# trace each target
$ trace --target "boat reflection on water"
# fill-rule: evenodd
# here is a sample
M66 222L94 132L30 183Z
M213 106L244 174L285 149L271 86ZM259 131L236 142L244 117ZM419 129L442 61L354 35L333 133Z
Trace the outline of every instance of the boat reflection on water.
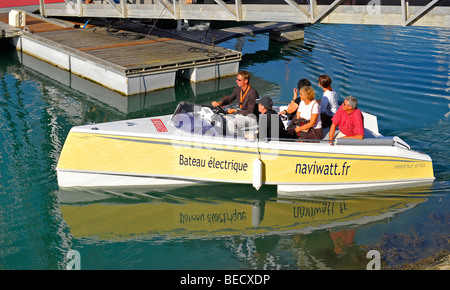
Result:
M220 186L210 185L186 187L181 194L179 189L165 192L147 192L138 188L116 191L61 189L59 193L60 208L64 219L69 227L74 239L88 239L92 241L121 241L135 239L161 243L172 241L223 239L227 249L237 256L255 260L252 269L262 260L267 260L267 255L276 255L271 251L286 251L294 256L289 259L294 265L288 266L301 268L317 259L314 248L319 252L329 251L337 255L344 253L347 247L355 244L354 239L358 226L387 220L424 202L428 199L423 186L401 191L384 191L376 195L357 194L341 196L301 196L294 198L277 196L275 187L268 187L257 192L249 186L226 184ZM250 243L254 249L247 253L242 253L244 248L248 249ZM312 266L312 268L326 268L326 262L320 262L325 264ZM289 262L277 261L284 265ZM277 258L282 259L279 252ZM266 264L260 268L267 268Z

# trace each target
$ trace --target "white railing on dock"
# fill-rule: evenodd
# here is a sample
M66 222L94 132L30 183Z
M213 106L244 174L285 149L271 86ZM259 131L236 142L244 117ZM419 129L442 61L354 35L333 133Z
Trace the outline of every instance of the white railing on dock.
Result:
M394 25L410 25L450 27L450 0L420 0L414 1L414 5L407 0L259 0L127 0L92 0L93 4L87 4L85 0L67 0L61 3L46 4L44 0L40 0L40 9L43 16L112 17L117 18L206 20L229 21L286 22L312 24L320 22L325 23Z

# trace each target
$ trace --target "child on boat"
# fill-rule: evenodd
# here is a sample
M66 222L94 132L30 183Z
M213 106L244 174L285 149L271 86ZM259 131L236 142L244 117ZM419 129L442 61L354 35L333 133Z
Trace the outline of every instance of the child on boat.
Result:
M331 126L331 120L334 115L337 111L339 107L337 93L332 89L331 85L332 81L330 77L326 74L319 76L318 83L323 90L324 91L320 105L321 109L321 114L322 128L326 128Z

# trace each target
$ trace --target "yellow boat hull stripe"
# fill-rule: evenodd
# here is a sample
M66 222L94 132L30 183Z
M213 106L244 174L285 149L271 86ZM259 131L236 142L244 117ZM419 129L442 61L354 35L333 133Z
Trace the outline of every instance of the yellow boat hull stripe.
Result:
M252 183L253 177L253 161L259 157L263 163L261 175L263 183L281 184L372 182L390 180L409 180L427 178L433 178L433 170L431 161L408 158L357 154L306 152L295 153L289 150L281 150L257 149L255 144L251 143L245 148L230 145L150 138L92 134L93 133L70 132L62 151L58 165L58 170L85 172L103 172L141 176L152 176L201 180L246 183Z

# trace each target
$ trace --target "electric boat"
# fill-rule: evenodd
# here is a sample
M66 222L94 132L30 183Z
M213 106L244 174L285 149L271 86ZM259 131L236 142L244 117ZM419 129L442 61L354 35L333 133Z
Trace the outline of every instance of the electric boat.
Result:
M365 135L363 140L345 139L328 140L328 135L322 140L307 140L272 138L265 137L260 127L252 125L231 129L228 122L233 116L226 115L222 109L181 101L173 114L160 116L77 126L70 130L60 155L57 167L58 184L61 188L70 187L109 187L140 186L160 188L191 185L214 182L251 184L257 189L265 185L276 185L279 193L356 191L370 190L388 187L404 187L432 183L434 179L432 161L429 155L412 150L408 144L397 136L387 137L379 133L376 116L364 112ZM275 107L279 111L284 107ZM290 120L284 120L286 126Z

